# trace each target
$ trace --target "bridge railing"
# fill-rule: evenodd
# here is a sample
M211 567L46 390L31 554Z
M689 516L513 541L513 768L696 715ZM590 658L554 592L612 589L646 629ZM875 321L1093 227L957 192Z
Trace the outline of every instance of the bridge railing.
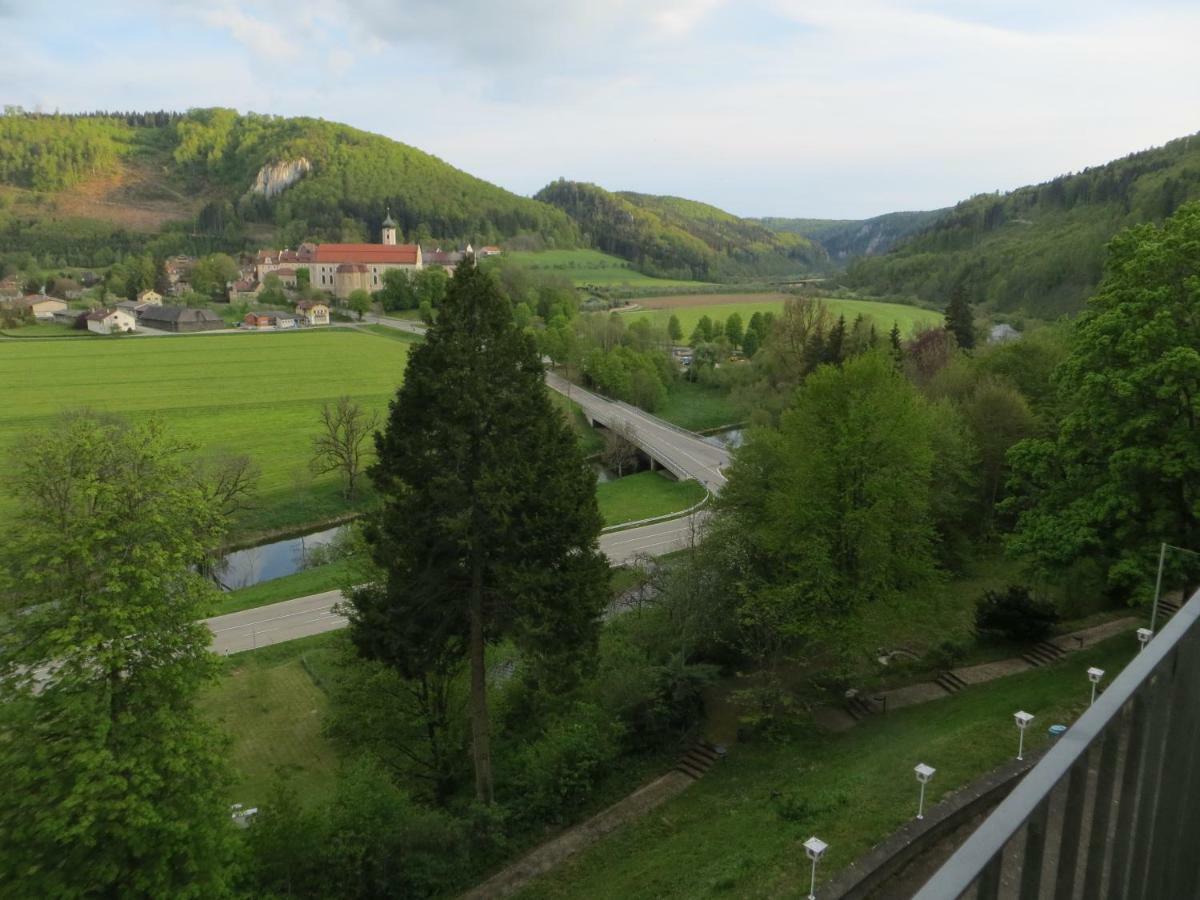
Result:
M1176 898L1200 898L1200 852L1196 852L1200 824L1200 602L1199 591L1138 654L1011 793L915 896L921 900L1009 898Z

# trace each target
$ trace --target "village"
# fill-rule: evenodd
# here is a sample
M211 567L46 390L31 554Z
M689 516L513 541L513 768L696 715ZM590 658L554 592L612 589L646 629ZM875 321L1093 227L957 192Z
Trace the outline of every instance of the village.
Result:
M385 287L388 272L398 270L410 275L426 269L442 269L448 276L464 258L481 259L503 253L497 246L456 250L397 243L397 224L389 214L382 224L379 243L303 243L295 249L263 250L239 260L236 275L212 296L196 292L192 279L200 259L179 254L162 261L160 284L113 303L103 278L91 271L80 272L77 278L62 277L36 286L17 273L0 280L0 326L11 328L26 324L47 324L100 335L139 334L181 334L231 330L278 331L327 326L338 320L349 321L358 297L374 298Z

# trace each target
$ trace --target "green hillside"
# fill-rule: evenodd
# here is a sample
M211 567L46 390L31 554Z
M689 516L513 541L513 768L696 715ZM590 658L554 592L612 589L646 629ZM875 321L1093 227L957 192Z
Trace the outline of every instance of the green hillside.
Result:
M832 260L840 262L856 256L882 254L893 248L897 243L929 226L948 210L894 212L862 220L840 220L766 217L756 220L776 232L798 234L815 241L823 247Z
M1119 229L1138 223L1162 221L1185 201L1200 198L1200 140L1190 136L1109 163L1004 194L979 195L961 203L886 255L859 259L848 268L848 283L873 294L913 296L942 305L955 287L962 284L971 300L999 311L1019 311L1047 318L1079 310L1101 276L1107 242Z
M696 281L721 281L752 277L797 275L820 267L828 261L822 248L800 235L776 233L757 222L740 218L712 206L689 200L628 192L614 193L594 185L559 179L541 190L535 198L562 209L575 221L586 243L632 263L639 270L651 276Z
M303 240L361 240L375 234L389 207L405 240L492 243L515 239L531 248L576 246L579 234L563 211L491 185L415 148L346 126L317 119L246 115L220 108L175 114L52 116L12 113L0 117L0 253L30 252L66 265L97 266L113 261L109 256L147 249L163 253L185 250L237 249L271 241L293 246Z

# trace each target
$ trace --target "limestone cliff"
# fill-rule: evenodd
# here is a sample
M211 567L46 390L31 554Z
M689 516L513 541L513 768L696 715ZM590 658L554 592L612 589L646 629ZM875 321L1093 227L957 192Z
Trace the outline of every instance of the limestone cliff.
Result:
M269 199L279 194L299 180L313 168L311 164L304 156L297 159L265 165L260 169L251 188L249 193L262 195Z

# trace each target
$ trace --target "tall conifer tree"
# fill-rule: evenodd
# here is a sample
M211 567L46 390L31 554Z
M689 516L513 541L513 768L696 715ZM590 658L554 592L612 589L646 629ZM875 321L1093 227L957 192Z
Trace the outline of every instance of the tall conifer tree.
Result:
M493 796L485 659L486 644L508 637L522 650L524 662L545 681L556 685L568 680L594 648L607 587L607 563L596 547L602 523L595 499L594 476L583 461L572 433L548 400L541 363L532 338L515 327L511 310L489 275L466 262L458 267L434 326L411 355L404 382L392 404L385 432L377 436L378 461L370 473L385 502L367 529L373 557L386 573L384 584L354 593L351 619L354 639L360 651L417 676L416 668L455 652L465 657L470 673L470 717L477 800L489 804Z
M950 301L945 311L945 329L954 334L958 345L961 349L968 350L973 349L976 344L973 312L964 287L960 284L953 289Z

